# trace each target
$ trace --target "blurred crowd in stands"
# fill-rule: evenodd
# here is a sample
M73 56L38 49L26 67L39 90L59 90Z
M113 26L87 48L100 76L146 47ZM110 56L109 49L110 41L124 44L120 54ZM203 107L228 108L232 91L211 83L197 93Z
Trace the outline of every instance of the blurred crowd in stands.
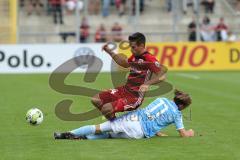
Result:
M104 24L100 24L96 30L94 37L94 41L97 42L105 42L110 41L119 42L123 40L122 31L122 26L117 22L115 22L112 27L110 32L108 32ZM90 26L88 22L87 18L83 17L80 27L80 42L83 43L89 42L90 30L89 32ZM67 36L66 33L65 36ZM71 32L70 34L72 34Z
M94 38L95 42L103 42L112 41L119 42L123 40L122 33L122 29L121 25L117 22L115 22L111 29L111 33L108 32L104 24L100 24L96 31ZM81 43L85 43L88 42L89 36L89 31L90 25L89 27L88 20L84 17L83 16L82 22L80 28L80 41Z
M220 18L219 23L214 25L212 24L210 19L207 15L214 14L216 0L179 0L181 7L183 15L187 14L189 8L193 8L193 13L197 13L197 11L201 9L206 15L203 19L199 26L200 30L200 37L202 41L234 41L236 38L227 24L225 24L224 18ZM84 10L85 5L83 0L20 0L20 6L26 10L27 15L31 16L34 12L37 15L46 14L42 12L46 12L48 15L52 15L53 19L53 23L63 25L64 23L64 15L76 14L77 11L80 15ZM87 10L89 15L99 15L101 14L104 18L109 16L113 11L120 17L127 15L136 15L136 0L88 0L87 3L89 4ZM94 38L95 42L105 42L110 40L118 42L123 39L122 33L123 28L121 24L117 23L117 19L112 21L115 22L111 28L105 26L103 23L98 26L94 34ZM80 37L79 41L82 43L89 42L90 30L90 25L87 18L83 17L81 21L80 30ZM196 35L197 28L196 19L193 18L192 22L188 26L189 37L189 41L197 41L197 33ZM165 0L166 7L168 12L172 12L173 6L173 0ZM240 0L229 0L236 10L240 12ZM140 14L143 14L145 10L145 0L139 0L139 10ZM70 33L60 33L65 42L68 36L77 36L72 32Z
M212 24L210 18L207 16L205 16L200 24L199 28L200 30L200 37L201 41L207 41L205 42L214 41L236 41L237 39L236 35L233 33L229 27L225 22L223 17L220 18L218 23L216 25ZM189 41L197 41L197 24L195 19L193 18L192 22L188 25L189 37Z
M201 4L204 8L205 13L214 13L215 1L216 0L180 0L180 1L182 4L182 10L184 14L187 14L188 7L192 7L194 12L196 13L198 9L198 6L199 8ZM173 8L173 2L174 4L173 0L166 0L166 4L168 12L171 12Z
M85 3L84 5L84 0L20 0L20 6L22 7L26 7L29 16L30 15L35 11L39 16L44 8L47 8L48 13L53 12L53 15L58 14L62 17L62 13L64 9L68 14L75 12L76 10L81 11L83 10ZM99 15L100 11L103 17L108 17L110 14L111 7L115 7L114 11L115 10L119 16L124 16L122 15L126 14L127 8L131 10L131 14L134 15L136 11L136 0L89 0L87 1L88 5L88 13L91 15ZM140 13L144 13L145 0L139 0L140 9Z
M64 12L67 14L75 14L77 10L81 13L84 7L84 0L48 0L44 1L40 0L20 0L20 6L26 9L28 17L34 13L40 16L46 10L48 15L52 14L53 18L53 22L56 24L64 24ZM109 16L110 6L116 7L117 13L120 17L124 15L126 11L126 0L88 0L89 5L88 6L88 15L99 15L102 9L102 16L105 17ZM111 28L112 29L108 32L104 24L100 24L96 31L94 39L95 39L95 42L105 42L109 40L118 42L122 40L122 27L119 23L115 22ZM83 17L81 21L80 30L80 37L79 41L82 43L87 43L90 35L90 26L87 18ZM76 34L72 32L66 33L60 33L64 42L68 36L76 36ZM144 10L144 0L140 0L140 12L142 13ZM137 0L132 0L131 2L133 6L135 6L135 1ZM135 14L135 7L132 8L132 14Z

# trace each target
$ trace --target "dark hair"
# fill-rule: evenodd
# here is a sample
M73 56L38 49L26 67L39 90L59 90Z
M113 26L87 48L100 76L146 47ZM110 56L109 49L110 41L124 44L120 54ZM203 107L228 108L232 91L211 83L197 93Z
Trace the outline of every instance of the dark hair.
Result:
M176 89L174 93L175 94L174 98L174 102L175 102L179 109L179 110L183 110L184 109L191 104L192 101L190 96L186 93L183 92Z
M144 35L145 34L139 33L141 32L137 32L133 34L128 37L128 40L131 42L135 42L138 44L136 45L143 44L145 45L146 41L146 39Z
M203 19L203 24L208 25L210 22L209 16L208 18L206 15Z

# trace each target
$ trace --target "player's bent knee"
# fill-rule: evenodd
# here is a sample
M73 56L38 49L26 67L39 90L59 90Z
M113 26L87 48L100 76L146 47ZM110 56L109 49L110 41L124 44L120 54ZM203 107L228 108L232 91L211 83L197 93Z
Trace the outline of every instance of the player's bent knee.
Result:
M110 105L104 105L101 110L101 112L105 115L112 114L113 112L113 107Z
M101 101L98 95L94 95L96 96L92 97L91 101L93 105L99 108L101 105Z

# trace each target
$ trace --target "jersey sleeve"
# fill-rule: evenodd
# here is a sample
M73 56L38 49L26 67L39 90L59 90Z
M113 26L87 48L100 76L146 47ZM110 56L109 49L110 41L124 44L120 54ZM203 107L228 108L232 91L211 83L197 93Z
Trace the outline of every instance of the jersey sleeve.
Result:
M151 55L147 55L146 57L147 65L151 72L157 73L161 71L161 66L159 62L155 57Z
M179 114L174 117L174 123L177 131L178 130L185 128L184 127L183 123L182 116L183 115Z

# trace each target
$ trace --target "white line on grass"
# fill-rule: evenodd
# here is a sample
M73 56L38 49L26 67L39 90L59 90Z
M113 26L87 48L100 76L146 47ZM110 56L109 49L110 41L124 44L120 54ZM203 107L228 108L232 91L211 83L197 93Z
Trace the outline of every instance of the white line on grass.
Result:
M176 73L176 75L183 77L197 80L201 78L200 77L196 75L183 73Z
M236 93L226 92L226 90L222 89L218 89L214 88L214 89L210 87L206 86L199 86L186 83L181 83L181 87L182 86L196 90L197 90L199 94L202 92L206 94L204 95L211 95L211 96L213 95L219 98L221 97L226 99L230 99L234 101L239 101L239 95L234 94ZM174 82L177 83L179 82Z

